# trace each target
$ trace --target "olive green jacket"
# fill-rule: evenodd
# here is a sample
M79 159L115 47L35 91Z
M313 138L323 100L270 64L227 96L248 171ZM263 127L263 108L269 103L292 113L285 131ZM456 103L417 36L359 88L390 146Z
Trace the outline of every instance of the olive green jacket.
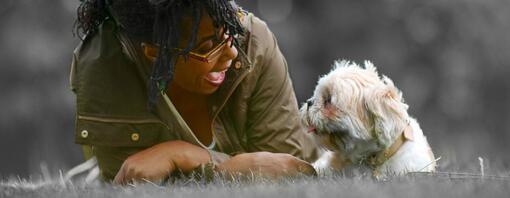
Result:
M193 134L167 96L163 94L156 106L156 113L151 113L147 107L147 85L151 64L142 52L140 43L131 39L111 20L106 20L95 34L87 36L75 51L70 74L71 88L76 95L77 112L76 121L75 142L93 150L92 154L96 156L103 176L108 179L113 178L123 162L128 156L150 146L169 140L183 140L208 149L213 162L220 163L230 156L240 153L262 151L291 154L307 161L315 160L317 154L313 143L300 123L298 113L298 105L288 72L287 64L278 47L277 42L265 23L251 14L246 14L241 20L248 33L240 38L241 44L239 56L235 59L227 72L225 81L211 97L209 107L210 116L213 118L212 131L215 144L212 148L202 144Z

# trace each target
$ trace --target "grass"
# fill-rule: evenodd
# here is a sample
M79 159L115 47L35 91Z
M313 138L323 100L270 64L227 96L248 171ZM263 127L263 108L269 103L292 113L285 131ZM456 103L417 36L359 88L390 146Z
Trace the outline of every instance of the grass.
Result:
M249 181L245 180L224 180L218 179L210 183L206 183L194 180L181 180L162 186L149 183L144 183L128 186L117 186L106 184L85 185L81 182L62 182L58 179L43 181L33 181L22 179L10 179L0 183L0 197L120 197L124 198L133 197L167 197L178 198L209 197L213 198L234 197L248 198L255 197L373 197L381 198L388 197L508 197L510 186L510 176L482 176L477 174L441 172L433 174L414 174L403 177L398 177L385 181L377 181L364 177L345 177L338 175L323 176L316 178L312 177L290 178L278 181L259 179Z

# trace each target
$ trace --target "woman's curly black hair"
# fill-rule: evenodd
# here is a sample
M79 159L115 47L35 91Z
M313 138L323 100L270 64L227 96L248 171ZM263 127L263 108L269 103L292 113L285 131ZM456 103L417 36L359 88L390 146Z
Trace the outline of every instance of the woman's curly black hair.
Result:
M83 34L94 34L105 20L111 17L133 38L138 41L149 42L159 46L159 53L153 67L151 75L149 79L148 96L149 109L153 110L161 91L166 90L167 84L173 79L173 69L178 56L184 56L186 59L188 53L195 44L202 11L206 11L212 19L216 28L224 28L229 36L234 37L233 44L238 48L239 44L234 35L243 35L244 31L238 17L238 8L232 0L80 0L81 3L77 10L77 18L75 24L75 31L81 38ZM192 19L193 28L191 37L186 48L178 54L172 54L170 50L176 47L180 38L179 31L180 23L183 16L188 16L191 15Z

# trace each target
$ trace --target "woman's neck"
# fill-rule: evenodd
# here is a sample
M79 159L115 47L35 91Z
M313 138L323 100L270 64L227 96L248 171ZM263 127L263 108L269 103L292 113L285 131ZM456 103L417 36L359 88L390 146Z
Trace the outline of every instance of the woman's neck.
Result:
M176 107L180 113L188 112L201 111L202 111L207 109L207 105L208 95L199 94L187 91L174 83L170 82L167 90L167 94L169 94L169 96L172 102Z
M198 94L190 92L172 83L171 82L167 92L172 102L176 108L179 113L188 125L192 131L199 141L206 145L210 144L212 142L212 138L211 125L212 121L209 115L207 99L208 99L208 95Z

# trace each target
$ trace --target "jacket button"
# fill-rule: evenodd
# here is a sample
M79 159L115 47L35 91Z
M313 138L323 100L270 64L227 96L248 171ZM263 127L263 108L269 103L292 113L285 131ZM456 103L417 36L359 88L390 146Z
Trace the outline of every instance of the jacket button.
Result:
M88 131L86 130L82 130L81 133L81 137L83 138L87 138L88 136Z
M131 136L131 140L134 141L138 141L140 137L138 133L132 133Z
M242 64L241 63L240 61L236 61L234 65L235 69L240 69Z

